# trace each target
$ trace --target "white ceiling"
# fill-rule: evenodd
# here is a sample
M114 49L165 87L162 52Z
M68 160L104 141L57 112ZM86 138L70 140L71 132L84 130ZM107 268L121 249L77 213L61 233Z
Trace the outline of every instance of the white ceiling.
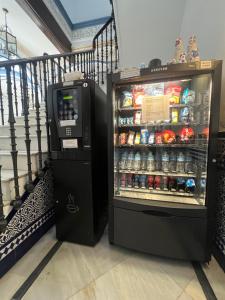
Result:
M49 40L45 35L37 26L20 6L16 2L15 0L0 0L0 25L4 24L4 16L2 8L7 8L9 12L7 16L9 26L13 34L16 36L18 45L18 52L21 57L26 57L39 56L46 52L49 54L55 54L60 52L57 49Z

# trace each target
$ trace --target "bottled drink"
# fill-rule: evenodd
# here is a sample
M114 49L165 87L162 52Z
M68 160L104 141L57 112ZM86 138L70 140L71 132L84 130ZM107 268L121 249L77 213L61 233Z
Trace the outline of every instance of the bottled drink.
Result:
M169 155L167 151L163 151L162 156L162 171L165 172L169 172Z
M176 154L173 150L170 154L169 169L170 172L174 172L175 174L176 170L177 162Z
M128 156L128 152L126 151L122 152L122 153L119 165L120 169L121 170L125 170L126 168Z
M130 151L127 158L126 168L127 170L131 170L133 166L134 160L134 152L132 151Z
M147 188L146 187L146 175L141 175L139 179L140 183L140 187L143 189Z
M161 156L159 152L157 151L155 155L155 170L160 171L161 169Z
M141 166L141 157L140 152L136 152L134 159L133 165L133 169L137 171L140 170Z
M147 164L147 156L146 152L143 152L141 156L141 170L146 170Z
M151 172L154 171L155 171L155 159L153 154L152 151L149 151L147 159L147 170Z
M190 154L191 153L187 153L186 157L185 158L185 172L188 173L193 173L193 163L192 158Z
M149 175L147 181L147 183L148 189L152 190L154 186L154 176Z
M184 173L185 171L185 157L183 153L184 152L179 152L177 159L177 168L176 168L178 173Z

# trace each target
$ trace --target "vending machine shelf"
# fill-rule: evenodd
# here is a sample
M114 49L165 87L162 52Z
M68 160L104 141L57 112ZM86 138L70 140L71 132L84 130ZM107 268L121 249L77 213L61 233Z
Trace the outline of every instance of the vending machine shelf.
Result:
M140 170L142 171L128 170L121 170L123 169L118 170L114 169L115 174L116 172L128 174L150 175L155 176L162 176L175 177L179 177L192 178L198 176L194 173L179 173L171 172L153 171L148 171ZM205 177L205 175L200 177Z

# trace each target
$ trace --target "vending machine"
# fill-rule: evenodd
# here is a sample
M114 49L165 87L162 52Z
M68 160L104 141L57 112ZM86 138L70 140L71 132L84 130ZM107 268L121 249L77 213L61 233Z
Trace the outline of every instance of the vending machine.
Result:
M201 61L195 63L168 65L155 68L127 70L108 76L108 93L109 97L108 106L109 130L108 134L109 152L109 237L110 243L152 254L180 259L198 261L209 261L211 256L212 243L214 235L214 221L216 201L216 142L219 120L221 78L222 61Z
M50 139L51 165L53 173L54 183L54 195L56 210L56 235L59 240L80 243L90 245L94 245L99 239L104 230L107 220L107 135L106 112L106 95L93 80L80 80L76 81L59 83L48 87L48 120L50 127Z

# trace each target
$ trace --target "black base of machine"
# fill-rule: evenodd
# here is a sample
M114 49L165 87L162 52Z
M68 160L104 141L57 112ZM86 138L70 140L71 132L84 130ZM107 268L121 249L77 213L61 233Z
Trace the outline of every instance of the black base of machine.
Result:
M55 190L54 190L56 205L56 236L58 240L83 244L92 246L97 243L104 231L107 221L107 212L103 205L101 205L103 199L93 199L92 186L91 164L89 161L53 160L52 165L54 176ZM94 203L100 203L97 208ZM64 175L68 173L68 177Z
M168 204L157 206L154 200L147 205L141 204L139 199L135 204L135 199L114 199L114 203L110 208L109 239L110 243L151 254L167 257L185 260L205 262L210 260L210 256L206 249L207 216L207 212L206 208L197 208L193 205L188 208L183 205L171 206Z

